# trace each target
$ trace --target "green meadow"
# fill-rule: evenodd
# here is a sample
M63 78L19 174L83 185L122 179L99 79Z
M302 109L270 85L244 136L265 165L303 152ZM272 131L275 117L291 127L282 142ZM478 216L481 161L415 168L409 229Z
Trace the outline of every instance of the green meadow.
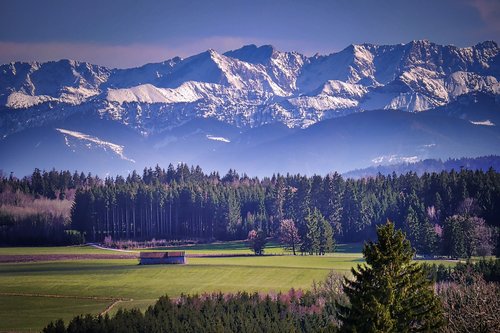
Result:
M156 265L140 266L137 259L125 259L54 261L23 263L8 263L0 264L0 331L38 331L50 321L60 318L67 320L78 314L86 313L101 314L116 299L122 299L109 311L113 313L120 307L130 308L137 307L143 310L156 301L159 296L167 294L173 297L183 294L248 291L267 292L287 291L291 288L309 289L313 281L321 281L331 269L347 275L350 268L363 261L360 251L361 245L356 245L341 245L335 254L324 256L285 256L197 258L188 258L188 265ZM0 248L0 255L13 254L56 254L111 253L112 251L101 250L86 246L78 247L32 248ZM232 242L225 247L221 244L168 248L174 250L185 250L189 253L250 253L243 242ZM265 253L282 253L282 249L271 243Z

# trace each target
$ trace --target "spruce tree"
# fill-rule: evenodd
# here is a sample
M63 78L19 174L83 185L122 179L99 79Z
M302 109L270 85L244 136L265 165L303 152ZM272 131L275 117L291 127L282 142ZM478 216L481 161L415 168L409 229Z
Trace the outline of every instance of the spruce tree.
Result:
M329 253L334 252L334 238L333 229L329 222L323 217L319 211L315 211L318 217L318 223L320 232L319 253L320 255L324 255L325 253Z
M409 242L400 230L396 231L393 224L389 220L386 224L377 228L378 242L365 244L363 252L367 264L352 270L355 280L345 279L344 290L350 301L350 306L338 305L339 311L339 317L343 323L342 332L432 332L439 328L443 322L442 308L439 300L434 294L431 285L421 265L413 262L414 252Z
M321 232L319 224L319 213L316 208L313 213L309 212L306 218L306 233L303 242L301 246L301 252L303 253L305 252L311 255L315 254L319 254L320 250L320 242Z

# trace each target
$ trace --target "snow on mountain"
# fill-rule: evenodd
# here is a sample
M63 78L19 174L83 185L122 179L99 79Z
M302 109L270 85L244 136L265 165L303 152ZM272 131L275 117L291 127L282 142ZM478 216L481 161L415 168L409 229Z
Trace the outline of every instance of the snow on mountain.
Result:
M423 95L426 95L434 100L438 103L442 102L444 103L448 101L448 93L444 87L443 80L439 74L424 68L416 67L417 68L412 68L400 75L399 79L410 88L412 92L419 93ZM420 109L414 108L414 111L421 111L426 109ZM431 107L426 107L427 109Z
M294 92L297 90L296 81L300 73L303 66L307 60L305 56L295 52L281 52L275 49L270 45L266 45L259 47L252 45L247 45L237 50L229 51L223 54L229 57L237 59L255 65L260 65L261 70L265 71L273 80L289 94Z
M324 94L314 96L302 96L294 98L289 99L290 104L296 107L303 109L311 109L320 111L341 109L350 108L355 108L358 104L357 100L341 97L337 97Z
M462 95L477 92L500 95L500 50L496 42L484 42L470 47L460 48L450 45L439 45L424 40L395 45L353 44L339 52L328 55L307 57L296 52L281 52L268 45L259 47L251 45L221 54L211 50L183 59L177 57L163 62L130 69L111 69L82 62L67 60L43 63L13 63L0 66L0 111L16 110L16 113L0 112L0 134L6 134L58 120L78 112L90 112L132 127L140 133L148 135L174 127L196 118L211 118L240 127L256 127L267 124L282 123L289 127L304 128L324 119L341 116L354 112L381 109L399 109L412 112L427 110L453 102Z
M206 138L210 140L223 142L225 143L229 143L232 142L228 139L224 137L207 134L206 137Z
M469 92L478 91L488 92L496 95L500 94L500 84L496 78L492 76L481 76L475 73L459 71L452 74L444 81L444 85L445 89L449 92L449 96L453 99L461 95L468 94Z
M203 97L195 91L192 84L184 84L175 89L163 88L158 88L150 84L145 84L130 88L114 89L109 89L107 93L106 99L111 102L118 102L119 104L128 103L163 103L167 104L176 103L187 103L194 102Z
M471 123L475 125L490 126L495 126L495 124L489 120L486 120L482 121L470 121Z
M351 98L360 98L364 96L368 91L368 89L362 85L346 83L341 81L335 80L328 80L322 88L319 94L324 94L332 96L337 96Z
M144 65L140 67L124 69L115 69L111 71L109 78L103 85L103 88L128 88L144 84L151 84L161 88L162 84L162 81L171 73L173 68L183 60L178 57L176 57L160 63L152 63Z
M83 142L90 150L94 145L107 151L108 149L120 157L121 159L135 163L136 162L132 159L127 158L124 154L124 146L102 140L96 137L82 133L77 131L73 131L59 128L56 128L57 131L65 135L65 142L67 146L71 148L71 144L70 143L69 138L74 138L79 140Z
M371 160L373 164L380 165L396 164L401 163L415 163L419 161L421 159L417 156L399 156L395 154L390 155L380 156Z
M13 109L18 109L27 108L49 101L57 101L58 99L50 96L44 95L40 95L34 96L30 95L20 92L12 92L7 98L6 107Z
M90 98L100 93L99 87L108 80L110 71L106 68L86 63L69 60L61 60L56 62L39 63L35 62L27 63L13 63L0 66L0 103L4 105L8 108L29 108L42 103L51 102L73 105L77 105L85 102Z
M58 97L54 97L46 95L30 95L23 92L13 92L7 97L7 101L5 105L7 108L18 109L28 108L47 102L56 102L71 105L78 105L87 101L91 97L95 96L99 93L97 90L89 89L81 87L77 88L71 87L65 87L61 89Z
M307 95L303 95L293 98L288 99L289 103L303 112L320 114L313 111L339 111L357 108L361 99L368 92L367 88L361 85L348 83L337 80L328 80L323 86ZM329 117L324 114L321 114L322 118Z
M165 78L161 84L167 87L175 88L189 81L212 83L243 90L269 91L278 96L285 96L286 92L277 84L271 78L262 68L262 67L222 55L213 50L209 50L202 53L185 59L179 62Z

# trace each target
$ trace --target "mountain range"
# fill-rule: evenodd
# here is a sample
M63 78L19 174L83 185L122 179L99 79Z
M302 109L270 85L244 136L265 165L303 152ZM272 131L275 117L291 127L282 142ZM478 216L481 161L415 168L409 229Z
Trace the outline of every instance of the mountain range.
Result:
M443 171L450 172L453 170L456 172L463 170L469 170L473 171L480 170L484 172L488 172L491 169L497 172L500 170L500 156L492 156L484 156L473 158L450 159L443 161L439 159L427 159L411 163L400 163L388 165L379 165L361 169L352 170L343 174L344 178L357 179L371 177L375 177L379 174L386 175L390 175L394 173L398 175L410 172L416 173L419 177L426 173L439 173Z
M234 168L252 175L268 175L275 172L325 173L333 171L343 172L372 165L411 162L428 158L450 158L500 154L500 50L496 42L490 41L463 48L421 40L399 45L352 45L337 53L308 57L297 52L281 52L270 46L250 45L221 54L211 50L183 59L177 57L166 61L128 69L112 69L87 63L68 60L53 62L9 63L0 67L0 169L22 175L31 172L33 167L86 170L101 174L123 173L151 165L183 162L221 171Z

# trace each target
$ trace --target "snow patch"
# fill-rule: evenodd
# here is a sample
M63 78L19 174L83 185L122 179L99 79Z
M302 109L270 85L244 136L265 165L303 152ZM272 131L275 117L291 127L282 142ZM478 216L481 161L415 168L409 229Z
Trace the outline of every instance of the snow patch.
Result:
M55 102L66 103L72 105L77 105L81 104L94 96L98 95L99 91L95 89L89 89L81 87L76 88L70 87L64 87L59 96L60 97L56 97L45 95L29 95L22 92L13 92L7 97L6 107L14 109L28 108L47 102Z
M321 94L333 96L338 96L352 98L360 98L364 96L367 92L368 88L358 84L352 84L344 82L337 80L330 80L322 87Z
M14 109L28 108L49 101L57 101L57 99L50 96L44 95L35 96L27 95L23 93L19 92L13 92L8 96L7 100L6 107Z
M77 139L85 141L85 144L89 149L92 148L92 144L95 144L105 150L109 149L119 156L121 159L129 161L135 163L134 159L127 158L124 154L124 146L102 140L96 137L85 134L80 132L74 131L58 128L56 130L65 135L65 142L69 147L69 142L66 136L67 135Z
M177 103L188 103L196 101L203 97L193 88L196 86L186 83L175 89L165 88L158 88L150 84L139 85L131 88L117 89L109 89L106 98L110 102L118 102L119 104L136 102L137 103L164 103L168 104Z
M223 137L215 136L208 134L206 135L207 139L217 141L228 143L232 142L228 139Z
M419 160L418 156L399 156L395 154L391 154L393 155L386 155L377 157L371 160L373 163L378 165L383 164L388 164L407 163L415 163L419 161Z
M495 123L494 123L489 120L486 120L482 121L471 121L469 122L475 125L490 126L495 126Z
M323 111L328 110L343 109L355 107L358 105L358 101L353 99L323 95L316 96L303 96L295 98L289 99L290 104L294 106L304 108L308 108Z
M445 87L449 92L451 96L455 98L458 96L469 93L475 91L483 91L495 94L500 94L500 84L495 77L491 76L480 76L479 74L468 72L459 71L450 75L445 82Z

